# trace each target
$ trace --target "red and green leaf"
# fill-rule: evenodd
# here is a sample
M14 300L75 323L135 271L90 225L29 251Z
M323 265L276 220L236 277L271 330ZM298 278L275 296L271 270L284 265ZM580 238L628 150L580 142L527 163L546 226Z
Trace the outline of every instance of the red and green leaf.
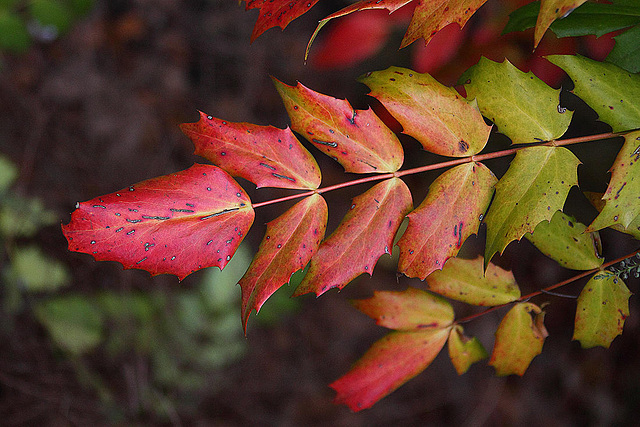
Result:
M181 129L195 144L195 154L201 156L214 163L232 175L244 178L256 184L258 188L263 187L272 187L296 189L316 189L320 184L322 175L314 158L298 141L289 128L281 129L271 126L262 126L246 123L234 123L218 119L200 112L200 121L194 123L182 124Z
M319 1L317 0L246 0L246 10L258 8L260 12L252 33L250 41L252 42L264 32L270 28L278 26L283 29L292 21L305 13Z
M480 113L453 89L442 85L429 75L418 73L408 69L396 67L391 67L385 70L369 73L359 79L371 89L370 95L379 100L392 115L404 128L403 132L416 138L427 151L442 155L456 157L464 157L476 154L483 149L488 139L491 127L486 125Z
M257 313L266 300L278 289L283 285L289 282L291 275L296 271L304 268L316 251L325 234L328 211L326 203L322 196L315 194L306 198L292 207L282 215L267 224L266 234L252 262L244 276L239 281L242 291L242 320L245 331L249 315L254 308Z
M476 337L471 338L465 335L462 326L457 325L451 329L448 341L448 350L451 361L459 375L464 374L472 364L488 357L487 351Z
M334 287L341 289L362 273L372 274L375 265L380 256L391 253L394 237L403 219L412 207L411 193L405 183L396 177L379 183L363 194L354 198L351 207L337 228L320 246L317 253L312 257L307 274L293 295L301 295L312 291L319 295Z
M535 27L534 40L534 48L537 47L544 34L553 22L557 19L563 18L576 8L585 2L587 0L542 0Z
M69 224L61 226L69 244L69 250L91 254L99 261L118 261L127 269L136 268L145 270L154 275L166 273L176 275L180 279L199 269L216 266L222 269L231 258L251 226L254 218L254 210L246 193L227 173L215 166L196 164L187 170L147 180L119 191L78 204Z
M471 235L476 233L493 195L496 179L492 172L481 163L472 162L454 167L441 175L431 184L428 194L420 206L408 215L409 223L407 229L398 243L400 253L398 271L410 277L417 277L423 280L435 270L442 269L447 259L457 254L464 241Z
M370 108L366 110L354 110L347 100L341 100L312 91L299 83L294 87L273 79L275 85L282 98L292 122L292 129L304 136L321 151L338 161L347 172L362 173L375 173L396 172L402 165L404 157L402 147L397 137Z

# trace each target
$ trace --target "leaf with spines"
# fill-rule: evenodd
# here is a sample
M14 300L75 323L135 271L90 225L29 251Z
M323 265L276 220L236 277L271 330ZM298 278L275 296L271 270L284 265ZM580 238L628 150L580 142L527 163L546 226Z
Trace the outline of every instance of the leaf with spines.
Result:
M634 237L635 239L640 240L640 214L634 218L626 229L622 225L618 223L611 225L610 228L623 233L628 234ZM584 194L592 205L600 212L604 209L605 202L602 198L604 193L584 192Z
M537 47L543 36L551 24L553 22L557 19L566 17L576 8L585 2L587 0L542 0L535 28L534 39L534 48Z
M292 21L305 13L319 1L317 0L246 0L246 10L260 8L260 13L252 33L250 41L252 42L264 32L269 29L278 26L283 29Z
M471 338L465 335L462 326L457 325L451 329L448 341L448 350L451 361L458 374L461 375L465 373L473 363L488 357L487 351L476 337Z
M497 251L501 253L512 240L520 240L527 232L531 233L540 222L550 220L555 212L562 209L570 188L577 184L577 167L580 162L571 151L563 147L539 146L519 150L506 173L496 184L496 194L485 219L487 230L485 254L485 267Z
M519 287L512 273L493 264L489 264L485 272L483 266L483 261L481 256L474 259L450 258L442 270L436 271L427 277L427 282L430 290L443 296L470 304L481 306L493 306L505 304L517 300L521 296Z
M180 280L196 270L213 266L223 268L231 258L253 223L254 211L246 192L225 172L216 166L196 164L187 170L147 180L113 193L80 203L72 214L70 223L61 227L69 243L69 250L91 254L99 261L118 261L127 269L135 268L145 270L153 274L175 274Z
M289 282L290 277L295 271L303 269L316 251L325 234L328 211L326 203L322 196L314 194L301 201L274 220L268 223L265 236L250 266L239 282L242 290L242 322L246 332L247 321L252 309L258 312L266 300L283 285Z
M616 158L610 170L612 175L607 190L602 198L606 204L600 213L587 229L589 231L597 230L614 225L619 225L626 230L640 215L640 130L625 135L625 143Z
M481 163L470 162L453 168L443 173L430 185L428 193L421 205L408 215L409 222L406 231L398 242L400 249L400 256L398 264L398 271L410 277L417 277L423 280L435 270L442 269L447 259L457 254L464 241L471 235L476 233L493 195L496 178L490 170Z
M537 225L533 233L528 233L524 236L544 254L558 262L563 267L576 270L588 270L599 267L603 263L603 259L600 255L601 249L600 235L596 232L585 232L586 226L578 222L575 218L565 214L558 210L549 222L544 221Z
M391 253L394 237L403 219L412 207L412 200L410 191L404 182L398 178L391 178L376 185L361 195L354 198L351 207L337 228L320 246L317 253L312 257L307 274L294 293L296 296L311 292L319 295L334 287L341 289L362 273L372 274L375 265L380 256Z
M496 374L500 376L515 374L522 376L535 356L541 353L544 341L548 334L543 324L544 313L537 305L530 303L517 303L510 309L501 322L496 332L495 343L489 364L496 369Z
M408 69L397 67L391 67L385 70L368 73L358 80L371 88L370 96L379 100L392 115L403 127L403 132L417 139L427 151L445 156L464 157L479 153L487 143L491 127L486 125L480 113L452 88L446 87L427 74L418 73Z
M640 75L633 74L613 64L595 61L579 55L552 55L545 58L562 69L571 77L575 85L573 92L588 104L599 115L599 119L611 126L614 132L625 131L640 128L640 106L637 101L640 97Z
M289 128L281 129L271 126L261 126L248 123L234 123L215 118L200 112L200 121L193 123L182 124L181 129L195 144L195 154L201 156L214 163L232 175L244 178L256 184L258 188L263 187L271 187L297 189L317 189L321 181L321 174L315 159L298 141Z
M576 310L575 325L573 339L580 341L583 348L590 348L596 346L608 348L615 337L622 334L625 319L629 316L629 300L631 293L622 279L610 272L598 272L587 283L580 294Z
M573 113L560 106L560 90L555 90L536 77L532 72L523 73L506 59L501 63L494 62L482 56L478 63L466 71L459 80L464 84L469 100L476 100L481 113L497 125L499 131L509 137L514 144L553 140L563 135L569 126Z

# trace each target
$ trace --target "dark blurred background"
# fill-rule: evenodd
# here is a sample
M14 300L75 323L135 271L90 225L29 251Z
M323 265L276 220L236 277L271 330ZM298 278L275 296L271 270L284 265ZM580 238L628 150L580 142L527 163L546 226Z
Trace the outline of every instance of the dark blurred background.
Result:
M444 353L423 373L368 410L356 414L332 403L334 393L327 385L342 375L384 331L349 305L348 299L370 296L373 289L425 288L424 282L395 275L395 258L382 257L372 278L361 276L341 292L331 291L321 297L288 298L294 286L284 286L266 304L259 315L250 317L247 339L241 331L238 279L242 276L264 232L264 224L283 212L289 205L272 205L258 211L254 227L224 273L212 268L195 273L179 284L173 275L150 278L149 274L67 251L59 223L67 222L76 202L109 193L139 181L186 168L199 159L177 125L198 120L198 110L227 120L285 127L289 121L269 76L293 85L297 79L315 91L350 100L356 108L367 108L366 88L354 80L363 73L396 65L430 72L450 86L482 54L496 60L508 59L556 86L572 87L559 71L539 60L540 53L578 52L600 59L608 41L555 39L550 33L536 53L532 53L532 32L500 37L508 13L523 1L489 1L468 24L468 28L454 45L438 40L431 49L455 52L438 60L418 42L403 51L397 50L410 13L390 26L370 28L379 45L370 56L339 50L348 60L328 61L326 50L337 24L327 25L312 48L308 65L303 61L306 44L318 20L346 5L342 0L322 1L282 32L272 28L250 45L249 39L258 11L247 12L235 1L93 0L0 1L0 216L0 425L166 424L171 425L447 425L635 425L640 396L638 305L634 297L623 335L615 339L610 349L583 350L571 339L575 303L574 299L547 296L535 298L537 305L549 301L546 323L550 336L524 377L497 378L483 361L459 377ZM498 263L513 270L525 294L572 276L525 241L511 244ZM588 167L580 168L582 190L604 191L620 140L571 148ZM569 134L580 135L609 130L588 108L566 92L562 101L578 110ZM351 198L366 189L359 186L327 194L330 231L338 224ZM465 325L489 350L504 309ZM637 242L611 230L602 231L605 255L610 260L637 249ZM420 150L418 142L403 136L407 168L440 160ZM587 223L597 214L574 188L566 210ZM323 186L345 180L343 170L311 147L323 170ZM407 177L417 207L437 173ZM256 190L247 181L240 181L256 202L289 193L278 190ZM481 250L482 233L465 244L463 252L471 257ZM487 163L499 176L507 169L509 158ZM505 149L509 142L495 134L489 148ZM560 290L577 296L584 280ZM459 317L476 309L456 304ZM637 278L627 283L632 291L638 290Z

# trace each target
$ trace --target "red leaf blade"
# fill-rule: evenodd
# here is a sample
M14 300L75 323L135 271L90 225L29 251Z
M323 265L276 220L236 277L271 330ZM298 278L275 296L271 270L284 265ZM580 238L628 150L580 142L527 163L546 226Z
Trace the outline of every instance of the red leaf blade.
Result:
M270 28L278 26L283 29L292 21L305 13L319 1L317 0L246 0L246 10L257 8L261 9L250 39L252 42L264 32Z
M118 261L127 269L136 268L145 270L153 274L175 274L180 280L198 269L215 266L222 269L232 257L253 222L254 212L249 198L242 188L223 170L214 166L196 164L187 170L143 181L128 188L78 204L69 224L62 226L62 230L69 243L69 250L91 254L99 261Z

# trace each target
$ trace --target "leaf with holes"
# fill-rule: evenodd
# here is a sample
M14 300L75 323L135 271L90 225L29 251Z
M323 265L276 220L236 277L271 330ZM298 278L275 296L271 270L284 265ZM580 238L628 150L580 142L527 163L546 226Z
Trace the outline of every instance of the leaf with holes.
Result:
M535 28L534 39L534 48L537 47L544 34L552 23L557 19L566 17L576 8L585 2L587 0L542 0Z
M325 233L328 213L326 203L322 196L315 194L301 201L274 220L268 223L265 236L261 243L257 253L247 271L239 281L242 291L242 320L245 331L249 315L254 308L257 313L263 304L275 291L288 282L291 276L295 271L303 269L316 251Z
M272 187L296 189L316 189L320 184L322 175L314 158L298 141L289 128L279 129L272 126L262 126L246 123L232 123L209 116L201 112L199 121L195 123L182 124L181 129L195 144L195 154L201 156L214 163L232 175L244 178L256 184L258 188L263 187Z
M560 90L556 90L548 86L531 72L523 73L506 59L501 64L482 57L478 63L464 72L459 81L464 84L469 100L476 100L481 113L497 125L499 131L509 137L513 143L527 143L537 141L548 141L558 138L564 134L570 124L573 113L560 106Z
M465 335L462 326L457 325L451 329L448 341L448 350L451 361L459 375L464 374L472 364L488 357L487 351L476 337L471 338Z
M446 297L478 306L493 306L505 304L520 299L520 290L512 273L493 264L489 264L485 272L483 268L483 261L481 256L474 259L450 258L444 269L434 272L426 278L430 290Z
M391 67L385 70L369 73L359 79L371 89L370 96L377 98L404 128L403 132L416 138L427 151L446 156L464 157L476 154L483 149L487 141L491 128L486 125L480 113L453 89L442 85L429 75L417 73L408 69L397 67Z
M447 327L451 324L454 314L451 305L443 298L415 288L409 288L403 291L374 291L374 297L367 299L355 300L351 303L359 310L376 321L378 325L391 329L406 331L417 331L429 328L442 328Z
M443 347L449 334L449 328L429 328L418 332L407 332L401 331L391 332L374 344L347 374L329 385L337 392L334 402L347 405L353 412L368 408L421 372L430 364Z
M543 324L544 313L537 305L530 303L518 303L511 308L501 322L496 332L495 344L489 364L496 369L496 374L501 376L515 374L522 376L535 356L541 353L544 341L548 334Z
M379 183L363 194L353 199L351 207L337 228L320 246L317 253L312 257L307 274L294 293L296 296L311 292L319 295L334 287L341 289L362 273L372 274L375 264L381 255L391 253L394 237L403 219L412 207L411 193L405 183L397 177Z
M312 91L299 83L294 87L273 79L277 89L281 96L292 122L292 129L303 135L320 150L340 163L347 172L362 173L381 173L398 171L403 162L403 152L401 144L396 136L371 109L365 110L356 110L345 100L341 100Z
M570 188L577 184L577 167L580 162L570 150L561 147L538 146L519 150L506 173L496 185L496 194L485 219L487 226L487 235L485 253L485 267L497 251L501 253L512 240L520 240L527 232L531 233L540 222L550 220L555 212L562 209Z
M616 158L610 170L612 175L607 189L602 198L606 204L600 213L587 229L589 231L597 230L614 225L621 225L626 231L640 215L640 130L625 135L625 143Z
M260 12L252 33L250 41L252 42L264 32L269 29L278 26L283 29L292 21L305 13L319 1L317 0L246 0L246 10L258 8Z
M634 218L626 229L622 225L618 223L611 225L610 228L623 233L628 234L634 237L635 239L640 240L640 214ZM603 193L583 192L591 204L600 212L602 211L605 205L605 201L602 198L604 194Z
M213 266L223 268L231 258L249 229L254 219L254 210L246 193L226 172L215 166L196 164L187 170L147 180L119 191L78 204L69 224L61 226L69 244L69 250L91 254L99 261L118 261L127 269L136 268L145 270L154 275L166 273L176 275L180 280L196 270Z
M457 166L441 174L429 187L429 192L421 205L408 215L409 223L405 232L398 242L400 253L398 271L410 277L417 277L423 280L434 271L442 268L447 259L457 254L464 241L471 235L476 233L493 195L497 180L491 171L481 163L472 162Z

